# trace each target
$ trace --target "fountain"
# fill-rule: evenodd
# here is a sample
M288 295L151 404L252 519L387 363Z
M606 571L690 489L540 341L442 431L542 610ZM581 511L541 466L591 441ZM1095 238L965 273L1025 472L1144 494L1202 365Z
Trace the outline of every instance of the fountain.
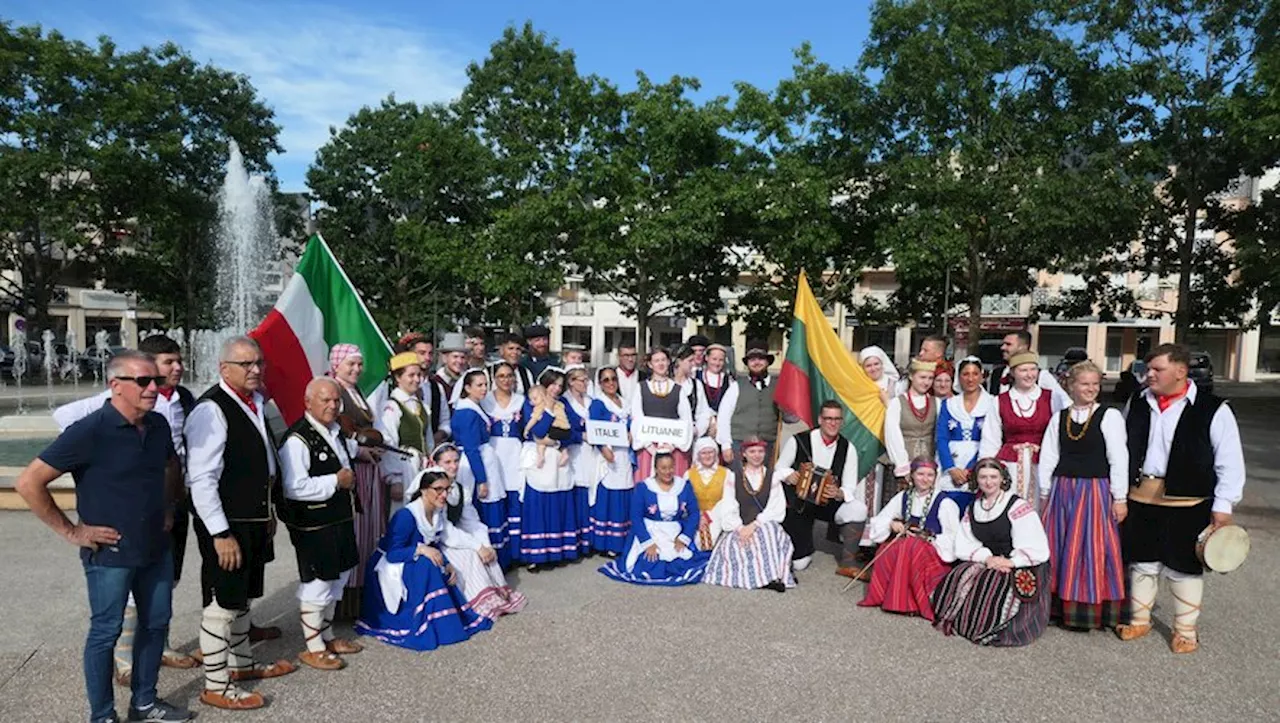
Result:
M17 392L17 406L15 414L20 415L25 415L29 412L25 406L22 388L23 377L27 371L28 357L28 352L26 344L26 332L22 329L16 329L12 336L12 347L14 354L14 360L11 372L14 378Z
M76 397L79 398L80 364L79 353L76 345L77 339L74 330L68 330L66 334L67 360L68 367L64 367L63 379L69 373L73 382L73 388L76 392Z
M93 367L95 387L100 386L105 376L105 368L108 351L109 353L108 340L109 336L105 329L99 329L95 334L95 338L94 355L97 362Z
M55 407L53 388L53 380L57 359L54 344L54 334L52 330L46 329L41 334L43 345L43 363L46 379L46 392L48 409L52 411Z
M231 140L225 177L218 197L219 221L217 238L219 318L222 328L235 330L237 334L244 334L261 319L259 295L263 287L263 272L274 264L279 254L278 239L274 226L274 213L271 190L264 176L248 174L238 145Z

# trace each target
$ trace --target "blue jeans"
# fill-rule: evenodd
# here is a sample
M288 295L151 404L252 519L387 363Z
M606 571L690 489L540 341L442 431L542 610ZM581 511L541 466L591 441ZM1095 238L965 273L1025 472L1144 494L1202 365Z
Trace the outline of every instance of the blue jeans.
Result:
M106 718L114 713L113 677L114 673L113 649L121 632L125 606L130 592L134 594L138 619L133 648L132 689L131 707L149 707L156 699L156 687L172 609L173 561L171 553L167 550L159 560L144 567L112 567L94 564L91 558L84 562L91 616L83 657L84 676L91 712L91 720Z

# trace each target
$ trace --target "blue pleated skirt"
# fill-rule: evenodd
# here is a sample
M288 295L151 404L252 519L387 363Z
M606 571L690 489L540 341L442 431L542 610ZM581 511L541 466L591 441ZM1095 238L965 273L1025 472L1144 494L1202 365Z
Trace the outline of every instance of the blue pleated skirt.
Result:
M526 485L521 513L520 548L519 556L523 562L537 564L575 560L579 557L577 516L575 490L544 492Z
M625 550L626 539L631 527L630 516L630 506L634 489L614 490L602 486L598 489L595 504L591 510L591 545L596 551L621 555Z

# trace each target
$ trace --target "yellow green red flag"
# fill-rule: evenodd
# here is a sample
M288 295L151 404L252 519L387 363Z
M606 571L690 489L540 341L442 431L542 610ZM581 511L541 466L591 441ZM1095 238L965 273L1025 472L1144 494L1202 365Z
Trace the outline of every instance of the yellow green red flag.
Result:
M815 427L823 401L835 400L845 409L845 421L842 432L857 451L861 476L869 473L883 449L884 406L881 401L878 386L865 372L831 327L805 276L803 271L799 278L792 326L774 400L782 410L799 418L811 427Z

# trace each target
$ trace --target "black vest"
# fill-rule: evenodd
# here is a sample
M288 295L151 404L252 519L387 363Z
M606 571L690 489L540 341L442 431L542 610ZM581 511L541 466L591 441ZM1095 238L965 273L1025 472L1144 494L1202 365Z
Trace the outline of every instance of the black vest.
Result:
M969 512L971 529L975 538L991 551L992 555L1007 558L1013 550L1012 525L1009 514L1020 498L1016 495L1012 495L1001 515L987 522L979 522L976 518L976 511L981 502L981 495L974 499Z
M179 398L180 407L183 409L184 415L189 416L196 403L194 396L190 390L183 386L179 385L174 388Z
M336 489L334 495L324 501L302 501L285 498L281 511L281 517L289 526L303 530L310 530L350 521L354 518L355 502L352 490ZM315 477L337 473L345 466L326 440L304 416L291 426L286 437L286 441L295 436L302 440L311 452L308 470L309 476Z
M1225 400L1198 389L1195 402L1187 405L1182 411L1171 442L1165 474L1165 494L1171 497L1208 498L1213 496L1217 480L1214 464L1215 459L1209 432L1214 415ZM1137 485L1147 453L1152 418L1159 413L1151 408L1146 397L1134 397L1126 422L1130 460L1130 485Z
M1102 420L1108 409L1105 405L1100 405L1093 415L1081 439L1073 441L1068 435L1068 429L1079 436L1079 425L1068 421L1070 417L1070 408L1059 411L1059 459L1053 475L1060 477L1087 478L1110 478L1110 467L1107 457L1106 442L1101 430Z
M739 507L740 517L744 525L754 522L760 513L766 508L770 498L772 489L772 469L767 466L764 470L764 475L762 481L762 488L757 492L753 494L750 490L748 481L740 463L735 470L738 483L736 487L736 500Z
M270 449L265 445L257 427L235 399L223 389L220 384L216 384L203 394L198 403L214 403L220 408L227 424L226 440L223 453L223 469L218 481L218 492L226 519L233 522L264 522L271 519L272 511L271 501L275 490L275 482L270 473L266 455L275 453L274 444Z
M842 480L850 443L843 435L838 435L835 452L830 470L838 487ZM813 461L811 430L796 434L797 451L793 468L797 468L801 464Z

